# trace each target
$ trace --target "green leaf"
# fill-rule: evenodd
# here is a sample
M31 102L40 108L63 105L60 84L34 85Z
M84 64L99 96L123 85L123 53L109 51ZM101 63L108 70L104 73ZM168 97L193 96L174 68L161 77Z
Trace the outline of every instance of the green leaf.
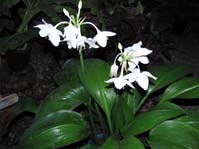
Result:
M120 99L118 103L117 102L116 106L114 106L112 113L113 121L116 127L117 130L118 128L120 132L123 132L125 129L129 124L129 123L133 121L133 117L134 118L132 113L129 107L124 99Z
M133 89L132 91L126 91L122 94L122 98L125 98L122 100L125 100L130 109L133 114L135 114L137 109L138 104L139 105L141 98L142 97L137 89Z
M0 38L0 54L5 54L7 50L13 50L21 46L25 43L33 38L38 36L38 34L36 34L36 32L32 30L27 30L29 31L19 32L21 33L16 33L8 37L4 37Z
M186 111L187 115L184 115L180 117L175 119L175 120L186 123L187 124L197 129L198 131L199 129L199 112L193 111Z
M101 148L99 149L120 149L119 144L119 140L113 137L109 137L105 142Z
M55 112L48 115L37 121L27 130L22 138L22 140L20 143L20 148L29 149L33 149L56 148L68 145L81 140L87 137L88 136L86 126L86 122L79 113L67 110L62 110Z
M181 115L185 113L185 111L178 106L172 103L166 102L165 102L161 104L156 106L156 107L149 111L139 114L129 126L127 130L126 128L126 133L130 133L134 135L137 135L145 132L149 130L160 123L164 121L175 117Z
M163 102L172 100L174 98L199 98L199 77L186 77L188 78L184 78L172 84L168 87L164 93L162 98L160 102Z
M63 71L57 73L54 78L55 82L59 85L69 84L74 83L72 84L76 83L80 83L80 80L78 74L78 70L77 70L79 66L79 63L81 63L77 60L70 58L72 59L67 60L67 61L64 65Z
M108 87L108 84L104 82L109 79L109 74L110 68L109 64L101 60L97 59L89 59L84 62L85 71L83 73L80 69L79 74L80 78L84 86L85 86L89 93L95 100L98 103L105 113L110 115L112 108L116 101L116 100L118 97L115 92L115 91L112 87Z
M123 141L122 139L120 145L120 149L144 149L144 147L140 140L136 138L136 137L129 133L128 135L127 133L126 137L125 135Z
M72 110L76 108L78 106L83 103L86 103L88 98L88 94L85 89L81 84L72 84L69 86L70 85L65 85L61 86L48 95L45 103L41 105L40 109L37 115L36 119L38 119L52 112L56 112L55 111L64 109L67 110Z
M164 65L156 67L150 69L150 72L156 77L158 78L155 80L151 80L154 84L154 86L150 87L149 92L153 92L158 90L162 88L167 86L173 82L174 82L179 79L189 74L190 73L189 70L190 68L186 66L181 66L167 65Z
M144 149L144 147L140 140L136 138L136 137L129 133L128 135L123 136L123 139L121 140L118 139L113 137L109 137L105 142L101 148L102 149Z
M167 120L169 121L166 121L157 126L150 131L150 144L152 148L153 149L169 149L198 149L199 147L199 131L192 127L182 122L171 120Z

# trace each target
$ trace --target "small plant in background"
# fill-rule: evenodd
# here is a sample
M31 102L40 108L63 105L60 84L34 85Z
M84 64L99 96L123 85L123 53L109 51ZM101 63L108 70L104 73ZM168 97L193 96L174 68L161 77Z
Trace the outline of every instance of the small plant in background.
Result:
M149 71L142 71L139 63L146 64L150 63L147 57L152 51L142 47L142 41L125 48L119 43L117 48L121 51L116 57L112 66L102 60L93 58L87 59L83 59L83 51L87 48L93 48L106 47L108 38L117 34L113 32L107 31L102 31L92 23L80 17L80 13L83 3L79 0L77 15L72 15L65 9L62 10L69 20L63 21L55 25L50 24L43 20L43 24L36 25L35 27L40 29L39 33L41 37L47 37L54 46L58 46L62 42L66 42L69 49L74 48L80 53L80 60L71 60L66 63L62 72L59 72L55 77L55 81L60 86L47 96L45 101L36 112L35 120L31 127L27 130L21 140L19 148L56 148L73 144L75 147L88 148L100 148L104 149L115 148L133 148L138 149L151 148L155 149L182 148L188 148L195 149L199 148L199 125L198 112L189 111L182 108L171 101L176 98L185 98L186 99L199 98L199 78L195 77L189 76L189 68L185 66L161 66L149 69ZM157 94L161 91L162 94L158 102L150 109L145 112L140 112L146 100ZM96 31L95 37L87 37L82 32L82 25L91 25ZM84 139L92 138L92 143L88 144ZM102 143L99 143L98 136L102 135ZM62 25L64 26L63 32L57 28ZM76 146L77 141L82 143Z

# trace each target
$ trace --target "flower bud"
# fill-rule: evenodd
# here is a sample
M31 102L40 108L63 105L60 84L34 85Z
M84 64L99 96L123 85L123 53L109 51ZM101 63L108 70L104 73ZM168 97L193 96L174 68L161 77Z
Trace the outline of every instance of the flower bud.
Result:
M111 67L110 72L110 77L117 77L118 66L114 63Z

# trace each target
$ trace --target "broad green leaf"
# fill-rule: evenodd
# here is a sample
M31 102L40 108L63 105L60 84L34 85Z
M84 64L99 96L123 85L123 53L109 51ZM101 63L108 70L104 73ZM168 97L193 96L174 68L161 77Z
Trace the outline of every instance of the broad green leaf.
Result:
M137 110L137 106L139 105L141 98L142 97L137 89L134 89L130 91L126 91L122 94L122 98L124 98L123 101L124 99L127 103L127 104L129 107L132 113L135 114Z
M116 139L118 138L109 137L105 142L101 148L102 149L144 149L144 147L140 140L136 138L136 137L131 134L127 134L129 135L124 136L122 140Z
M37 115L36 119L38 119L52 112L56 112L55 111L64 109L67 110L72 110L76 108L78 106L83 103L86 103L88 98L88 94L85 89L81 84L71 84L70 86L68 85L63 85L56 89L51 93L47 96L45 103L40 106L40 109Z
M125 100L121 98L118 103L114 107L112 111L112 115L114 124L116 127L117 130L118 128L120 132L123 132L127 126L128 126L131 121L132 123L134 116L133 118L133 114L130 109Z
M130 133L134 135L137 135L145 132L149 130L160 123L164 121L175 117L181 115L185 113L185 111L176 105L172 103L166 102L165 102L161 104L156 106L156 107L149 111L139 114L129 126L127 130L126 128L126 133Z
M172 100L174 98L199 98L199 77L187 77L182 79L178 81L177 81L169 86L164 93L162 98L160 102L163 102Z
M124 136L120 143L120 149L145 149L143 143L142 145L141 141L131 134L129 133L128 135Z
M35 149L56 148L68 145L81 140L87 137L88 135L87 133L86 122L79 113L67 110L61 110L56 112L55 112L48 115L37 121L27 130L22 138L22 140L20 143L20 147L18 148L31 149Z
M198 149L199 147L199 131L185 123L177 121L171 120L167 120L169 121L166 121L157 126L150 131L150 144L152 148L153 149L160 149L160 147L164 149Z
M78 70L77 70L79 66L79 61L74 59L69 59L64 65L63 71L57 73L54 78L55 82L59 85L69 84L74 83L72 84L76 83L80 83L80 80L78 74Z
M105 113L110 115L112 108L116 101L117 97L117 96L113 87L109 87L107 83L104 82L109 79L109 74L110 68L109 64L101 60L97 59L89 59L84 62L84 71L83 73L80 69L79 74L80 78L84 86L85 86L89 93L95 100L98 103Z
M39 35L37 34L36 33L36 32L32 30L27 30L29 31L25 31L20 33L16 33L8 37L4 37L0 38L0 54L5 54L7 50L12 50L16 49L16 48L21 46L28 41L37 36Z
M158 78L155 80L151 80L154 84L155 85L151 86L149 92L153 92L167 86L173 82L174 82L179 79L189 74L190 73L189 71L189 67L185 66L181 66L165 65L161 65L163 66L154 67L150 69L150 72L156 77Z
M119 142L119 140L113 137L109 137L105 142L101 148L99 149L120 149Z
M186 111L187 115L184 115L180 117L175 119L175 120L186 123L187 124L197 129L198 131L199 129L199 112L193 111Z

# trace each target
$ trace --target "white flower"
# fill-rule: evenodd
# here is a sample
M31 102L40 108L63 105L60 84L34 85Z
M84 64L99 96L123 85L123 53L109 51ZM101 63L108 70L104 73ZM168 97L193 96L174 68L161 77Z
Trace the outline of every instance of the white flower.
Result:
M115 36L116 34L116 33L108 31L100 31L100 30L96 28L97 32L96 36L93 38L101 47L106 47L107 43L108 37Z
M125 48L124 51L129 53L131 58L128 63L129 65L129 67L134 68L135 68L136 64L137 66L139 62L143 63L144 64L148 64L149 62L148 58L146 56L150 54L151 52L152 54L152 51L147 49L148 48L143 48L141 47L142 43L141 41L139 42L135 44L134 44L130 47Z
M118 68L119 68L115 63L111 66L110 73L110 77L117 77Z
M122 56L121 55L118 59L118 61L122 62L120 61L128 61L128 63L129 67L133 69L134 68L138 65L139 61L140 62L144 64L148 64L149 62L148 58L147 57L151 52L152 54L152 51L147 49L148 48L143 48L141 47L142 43L141 41L137 43L132 45L132 46L125 48L123 53Z
M114 83L114 84L117 89L121 89L125 86L127 85L131 87L131 88L135 88L134 87L132 84L132 83L137 82L137 83L142 89L147 90L149 85L149 78L158 79L150 73L151 72L145 71L141 72L138 63L140 62L144 64L145 64L149 63L148 59L146 56L152 52L152 51L145 48L141 48L142 42L138 42L132 46L124 49L124 53L122 50L122 46L119 42L118 47L118 48L121 52L118 54L117 55L114 61L114 63L111 67L110 74L111 77L114 77L105 82L108 83ZM118 66L116 65L116 61L117 59L120 63L121 67L121 73L119 77L116 77L117 76Z
M147 71L139 72L141 71L137 68L131 70L130 68L131 74L130 72L127 76L126 74L126 78L128 78L128 81L132 83L133 82L137 82L140 87L145 90L147 90L149 85L149 77L154 79L158 79L149 72Z
M47 23L43 18L42 21L44 24L40 24L33 27L38 28L40 29L39 34L41 37L48 37L52 44L57 47L59 44L61 39L60 36L62 36L62 32L57 29L56 26L52 26L54 25Z
M68 47L69 49L74 48L76 48L77 44L76 38L77 40L78 36L81 36L80 30L81 29L74 26L70 23L69 25L64 28L64 33L63 37L64 37L63 41L67 41L68 43Z
M135 88L134 87L131 83L131 82L126 79L125 78L123 75L121 75L118 77L112 78L104 82L109 83L114 83L115 87L120 90L121 89L125 87L127 85L131 87L131 88Z
M96 41L92 38L88 38L85 40L85 44L86 42L89 46L89 48L99 48L99 47L96 43Z

